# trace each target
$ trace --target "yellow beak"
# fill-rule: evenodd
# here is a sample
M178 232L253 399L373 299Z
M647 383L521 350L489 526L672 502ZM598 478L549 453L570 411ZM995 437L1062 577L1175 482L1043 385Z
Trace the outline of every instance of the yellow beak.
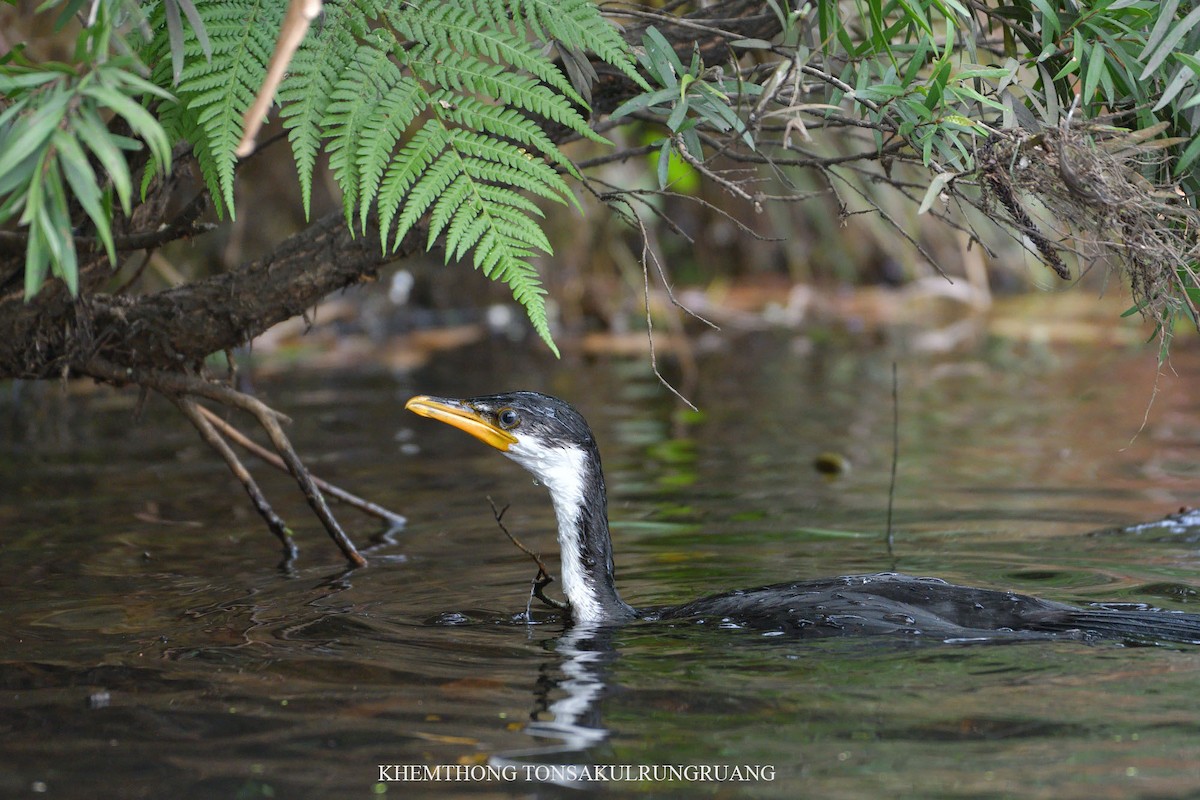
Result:
M416 396L407 401L405 408L415 413L453 426L502 451L505 451L518 440L510 433L492 424L477 412L456 400L423 396Z

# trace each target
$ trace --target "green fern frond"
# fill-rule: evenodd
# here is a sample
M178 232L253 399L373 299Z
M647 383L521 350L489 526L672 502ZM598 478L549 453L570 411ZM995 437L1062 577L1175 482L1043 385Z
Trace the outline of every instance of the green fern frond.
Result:
M501 65L491 64L465 54L459 54L452 60L442 60L440 51L427 45L407 52L406 60L415 75L424 82L466 94L481 95L492 98L505 105L514 106L558 123L583 136L599 143L608 142L588 127L587 122L570 102L533 78L512 72Z
M423 206L419 214L409 216L410 221L405 222L403 216L396 233L391 250L399 248L401 241L415 222L434 200L432 196L416 197L412 187L428 170L445 148L449 137L448 131L438 119L427 120L410 139L392 161L384 175L378 197L381 237L385 250L392 222L402 205L406 212L415 205Z
M540 280L529 260L539 252L552 254L552 247L535 219L543 214L534 203L518 193L518 189L558 202L575 201L566 183L545 161L531 156L511 142L460 128L449 128L438 118L428 119L392 162L382 180L379 195L381 234L387 240L393 219L386 206L395 198L406 198L396 223L394 248L425 213L429 214L428 248L444 235L447 261L473 252L474 265L489 276L504 280L527 312L536 330L552 347ZM438 104L430 104L431 111L446 110Z
M167 130L174 138L191 140L197 161L220 214L225 209L234 216L233 178L236 160L235 151L241 135L242 119L262 82L285 9L285 4L272 0L209 0L195 3L211 46L211 60L207 58L193 30L185 31L184 46L187 63L174 90L178 114L164 109L164 128L168 118L173 126ZM169 85L171 72L170 45L161 4L150 16L156 32L148 48L147 62L158 65L153 78L160 85Z
M463 168L474 178L512 185L556 202L576 202L566 183L557 172L540 159L534 157L504 140L462 129L455 129L453 133L453 142L464 158Z
M361 226L366 233L369 209L375 199L382 175L399 139L414 119L424 108L427 96L414 80L401 74L395 64L389 62L389 66L379 79L387 88L367 119L363 123L356 155L360 182L359 197Z
M429 216L429 246L443 240L448 260L469 256L484 274L505 281L551 347L541 284L531 259L552 250L540 225L542 200L579 205L563 176L581 176L543 128L547 120L595 142L607 143L588 126L585 98L546 46L556 41L578 58L590 51L641 83L631 51L591 0L334 0L326 0L321 21L315 22L293 59L279 93L282 120L292 146L306 215L310 213L315 165L324 151L340 189L346 222L366 232L372 211L378 212L382 249L394 249L422 218ZM281 0L195 0L211 45L211 63L190 31L184 41L186 63L175 91L179 101L160 107L161 117L175 139L189 139L218 208L233 210L234 151L241 132L241 120L261 82L286 3ZM160 6L151 16L155 33L145 53L161 86L170 82L169 36Z
M628 77L647 91L651 88L638 72L631 51L614 26L605 21L592 0L510 0L510 7L513 17L524 22L538 38L545 40L555 39L576 50L593 52L607 63L619 69Z
M293 57L287 75L281 85L278 95L281 106L280 116L293 150L306 220L310 215L313 172L322 147L324 132L322 125L338 77L354 57L357 45L353 29L366 27L362 12L356 5L348 3L325 3L322 23L312 28Z
M427 169L416 179L397 221L397 241L401 240L406 233L421 219L428 210L441 200L444 192L462 172L461 160L453 150L444 148ZM444 141L449 146L450 136L446 135ZM428 246L432 247L434 241L430 239Z
M548 160L578 179L582 178L572 162L564 156L535 121L515 110L446 92L434 92L431 99L436 103L440 100L446 100L446 104L441 104L441 117L469 130L481 130L534 149Z
M334 86L323 123L328 141L326 148L330 158L330 166L343 192L343 205L348 225L352 221L363 184L359 151L359 142L378 105L400 81L401 74L390 58L390 46L387 35L380 31L373 31L367 40L360 44L353 58ZM378 165L366 164L372 173ZM385 163L390 150L379 161ZM364 197L363 204L367 206L370 198Z
M393 13L388 16L402 36L443 51L456 51L484 56L496 64L506 64L518 70L527 72L576 104L585 108L589 106L562 73L542 52L542 48L525 37L514 35L508 27L509 20L491 22L487 28L479 25L480 7L487 4L467 3L462 5L447 3L427 9L426 13Z

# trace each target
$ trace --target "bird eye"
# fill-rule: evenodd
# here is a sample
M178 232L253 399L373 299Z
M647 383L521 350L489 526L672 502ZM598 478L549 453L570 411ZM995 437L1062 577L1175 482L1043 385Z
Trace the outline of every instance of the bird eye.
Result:
M520 417L516 411L510 408L504 408L498 412L497 417L499 423L501 427L507 430L517 427L520 422Z

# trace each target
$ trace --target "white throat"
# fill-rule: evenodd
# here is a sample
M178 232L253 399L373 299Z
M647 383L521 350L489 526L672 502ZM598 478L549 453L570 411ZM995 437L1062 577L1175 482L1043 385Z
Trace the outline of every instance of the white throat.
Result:
M528 470L549 490L558 523L558 540L560 548L562 589L571 606L572 618L577 624L603 620L603 612L594 584L583 568L582 557L580 517L585 499L586 453L578 447L542 447L523 439L511 445L504 453Z

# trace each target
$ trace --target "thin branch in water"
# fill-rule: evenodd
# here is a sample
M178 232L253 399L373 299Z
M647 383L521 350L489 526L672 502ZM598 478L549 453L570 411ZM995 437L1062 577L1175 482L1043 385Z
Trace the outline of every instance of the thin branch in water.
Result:
M899 424L898 377L897 364L893 360L892 369L892 398L893 404L892 447L893 447L888 497L886 527L886 539L888 555L894 561L895 557L894 548L893 510L898 468L899 436L898 432Z
M331 513L323 496L282 430L280 420L288 421L287 417L254 397L217 382L191 375L149 370L138 370L119 367L99 357L94 357L71 365L73 371L119 385L132 383L147 386L169 396L195 395L245 410L255 418L267 433L273 446L300 487L310 507L321 521L327 532L353 567L362 567L367 563Z
M496 521L501 530L514 545L532 559L538 567L538 572L531 584L530 605L534 596L548 606L560 610L569 610L569 603L547 597L543 591L554 579L541 558L514 536L501 519L510 506L506 505L503 509L497 509L496 504L489 495L487 499L492 510ZM531 609L527 603L527 620Z
M312 480L317 487L334 499L351 506L366 514L380 519L392 528L403 526L407 521L405 517L364 499L322 479L312 474ZM286 463L276 454L258 444L206 407L197 405L199 412L226 437L280 471L289 472Z
M284 552L283 566L289 566L298 556L298 549L293 539L291 530L273 509L250 473L210 421L209 412L190 398L174 394L164 394L194 426L202 437L223 459L235 477L243 486L254 506L266 523L269 529L283 544Z
M321 492L284 433L277 417L270 408L255 399L255 403L262 409L255 416L266 431L274 447L282 458L288 470L299 485L310 507L320 520L345 557L356 567L366 566L366 560L357 550L331 512Z

